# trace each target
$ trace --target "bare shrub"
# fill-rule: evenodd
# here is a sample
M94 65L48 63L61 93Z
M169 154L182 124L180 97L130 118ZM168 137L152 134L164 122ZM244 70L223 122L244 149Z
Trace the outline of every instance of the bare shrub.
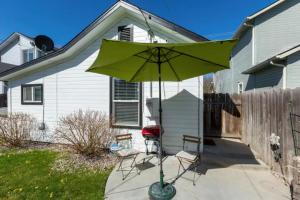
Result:
M102 112L89 110L85 111L79 110L67 116L63 117L59 120L58 128L56 130L56 137L64 142L70 143L72 148L77 152L84 155L92 157L101 155L106 152L109 144L112 140L113 136L115 135L113 130L109 127L109 121L106 115Z
M31 136L36 124L36 120L30 115L25 113L11 113L6 116L7 117L1 116L0 119L0 140L3 144L8 146L19 147L24 146L24 144L31 140Z

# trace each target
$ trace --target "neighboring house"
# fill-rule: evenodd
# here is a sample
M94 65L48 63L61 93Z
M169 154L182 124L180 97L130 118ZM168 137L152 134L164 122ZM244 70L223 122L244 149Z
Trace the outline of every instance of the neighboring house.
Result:
M43 55L42 51L37 48L34 43L34 39L24 35L16 32L12 34L2 42L0 44L0 73L1 73L10 69L14 68L14 67L30 61L39 57ZM6 93L6 88L4 82L0 82L0 94L2 94Z
M186 29L152 14L124 1L118 1L62 48L43 57L31 61L7 71L0 73L0 80L7 81L8 85L8 112L24 112L29 113L36 117L40 123L45 123L46 129L38 131L35 136L38 140L53 141L53 133L57 125L59 118L81 109L89 109L102 111L114 118L112 126L121 132L133 133L134 145L144 151L145 146L141 133L142 126L156 124L158 113L157 101L158 93L158 86L157 82L135 83L130 83L103 75L85 72L93 63L97 56L102 39L127 40L137 42L149 42L157 41L162 43L169 42L175 43L182 42L206 41L207 39ZM164 146L167 152L176 152L182 148L182 134L189 134L203 137L202 121L203 105L202 76L177 83L173 82L164 82L162 94L163 98L163 120L165 132L164 137Z
M244 91L255 90L266 90L272 88L294 88L300 86L300 9L300 0L280 0L252 15L247 17L233 37L240 40L233 51L231 61L231 69L217 72L214 77L215 87L217 93L240 93Z

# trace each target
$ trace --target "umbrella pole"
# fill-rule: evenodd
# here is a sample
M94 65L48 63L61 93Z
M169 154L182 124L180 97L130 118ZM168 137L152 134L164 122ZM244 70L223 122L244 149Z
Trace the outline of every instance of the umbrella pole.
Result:
M159 156L160 158L160 181L152 184L149 189L148 193L150 197L151 200L168 200L172 199L175 195L176 194L176 190L174 186L172 184L168 183L164 183L163 179L164 179L163 167L162 158L162 135L164 131L163 132L162 119L162 112L161 93L161 56L160 47L157 47L158 51L158 63L159 93L159 112L160 138Z
M160 134L160 149L159 153L160 161L160 186L162 189L164 185L163 180L164 176L162 164L162 136L163 132L162 117L162 111L161 94L161 67L160 52L160 48L158 48L158 66L159 84L159 116Z

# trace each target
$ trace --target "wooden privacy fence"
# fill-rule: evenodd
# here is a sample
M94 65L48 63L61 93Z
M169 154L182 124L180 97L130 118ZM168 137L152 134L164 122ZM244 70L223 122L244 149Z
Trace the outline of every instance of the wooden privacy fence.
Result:
M250 146L262 161L269 165L274 170L283 175L287 180L291 181L292 177L293 156L300 154L300 88L295 89L275 89L264 91L246 92L241 95L215 94L204 94L204 136L235 137L240 137L244 143ZM274 155L270 147L270 137L272 133L280 137L280 149L281 157L280 162L275 162Z
M291 89L281 90L271 90L263 92L250 92L242 94L242 103L243 107L242 118L242 141L247 144L258 154L260 158L274 170L282 174L287 180L291 181L292 177L292 170L293 158L296 154L296 148L299 143L297 131L292 132L292 124L294 124L294 130L299 130L299 118L293 117L300 115L300 88L292 90ZM280 162L276 162L274 158L274 152L271 151L270 144L270 135L273 133L280 137L280 149L281 157Z
M207 137L226 137L241 138L241 98L239 95L217 94L204 94L204 135Z

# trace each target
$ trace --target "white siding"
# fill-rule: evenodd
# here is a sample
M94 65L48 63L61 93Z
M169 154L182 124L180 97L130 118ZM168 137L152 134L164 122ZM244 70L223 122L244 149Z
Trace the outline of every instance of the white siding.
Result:
M90 109L99 110L109 114L109 77L97 74L84 72L93 62L98 54L101 38L117 39L117 27L121 25L126 25L133 24L134 41L139 42L149 42L149 38L145 27L137 22L127 18L125 18L115 25L97 40L93 42L72 59L59 64L54 65L40 71L22 77L15 80L9 81L8 102L8 110L14 112L24 112L32 114L41 122L43 118L43 107L45 122L48 129L44 132L38 132L36 138L39 139L53 141L53 132L60 117L79 109ZM189 134L202 136L202 77L176 83L164 83L163 96L165 100L163 103L163 115L165 127L165 140L166 150L172 154L181 149L182 134ZM44 105L21 105L21 84L28 83L44 83ZM150 83L143 83L143 125L155 124L155 120L149 119L149 109L146 105L146 99L150 97ZM144 142L139 130L123 129L119 132L128 132L133 133L134 139L134 145L139 149L144 150ZM165 34L157 34L159 42L174 41L178 41L173 37L163 36ZM153 83L153 97L158 97L157 83ZM200 126L198 131L198 123ZM199 102L197 97L200 97ZM188 91L181 91L184 89Z
M26 49L33 48L33 47L31 43L30 44L31 40L27 38L20 35L20 38L15 40L1 51L1 62L6 63L17 65L19 65L23 64L23 57L22 50Z

